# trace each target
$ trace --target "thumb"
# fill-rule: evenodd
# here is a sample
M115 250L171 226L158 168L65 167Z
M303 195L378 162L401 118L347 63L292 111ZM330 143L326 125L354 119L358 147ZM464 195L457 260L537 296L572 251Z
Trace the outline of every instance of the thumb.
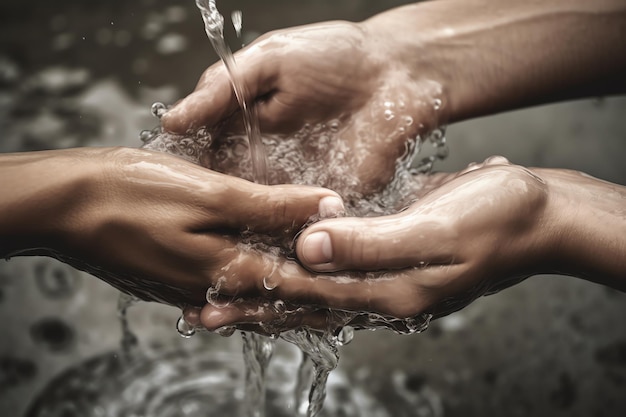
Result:
M321 221L308 228L298 239L296 251L299 260L307 267L314 271L325 272L344 270L359 270L366 271L415 267L423 267L428 265L450 263L453 259L455 240L446 226L436 219L426 219L408 211L394 215L371 218L340 218Z
M239 105L231 83L231 78L224 64L219 62L207 69L199 81L195 91L180 101L163 116L161 121L165 130L173 133L184 134L191 130L196 130L202 127L213 127L236 111ZM255 51L249 53L239 53L235 55L237 64L235 69L238 80L242 85L247 100L253 102L273 89L277 69L274 60L259 60Z

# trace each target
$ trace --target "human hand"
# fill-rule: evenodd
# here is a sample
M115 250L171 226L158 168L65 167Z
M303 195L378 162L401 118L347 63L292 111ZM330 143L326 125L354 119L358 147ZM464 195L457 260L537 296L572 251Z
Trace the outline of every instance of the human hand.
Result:
M239 72L257 108L262 132L292 136L308 125L304 140L321 142L331 136L331 144L319 155L320 147L310 143L301 143L306 152L330 165L341 164L359 180L352 188L363 194L376 192L389 183L395 172L396 160L407 152L407 142L425 134L441 124L445 101L441 86L423 73L423 77L417 77L396 57L390 57L386 37L365 23L329 22L269 33L235 55ZM222 125L222 130L238 129L229 124L238 108L224 65L218 63L209 68L200 79L195 91L164 115L162 121L164 129L180 134L206 126L214 128Z
M550 247L558 233L551 227L548 188L544 181L528 169L510 163L503 157L493 157L481 164L474 164L458 174L438 174L431 177L430 191L406 210L394 215L372 218L339 218L320 221L306 229L298 238L297 253L302 264L312 271L310 277L298 272L296 278L276 281L266 296L310 307L289 316L282 328L305 326L325 329L328 309L379 313L390 317L407 318L427 312L439 317L460 309L481 295L513 284L534 273L543 272ZM210 329L237 324L264 331L254 323L271 323L279 318L270 302L261 305L256 301L236 303L225 307L205 306L200 313L188 314L192 323L201 323ZM358 326L362 316L356 316L353 322Z
M265 235L273 244L291 242L295 233L315 214L328 215L342 209L342 202L335 193L325 189L292 185L264 186L213 172L166 154L126 148L100 149L92 148L11 155L2 159L9 168L2 170L8 183L20 182L24 189L37 188L36 195L20 195L15 204L3 209L1 253L8 256L26 252L33 248L45 248L45 252L103 279L118 288L142 298L181 306L187 304L204 305L208 287L218 284L237 293L253 295L262 287L263 278L272 268L274 255L261 253L242 242L241 234L252 232ZM19 190L5 193L7 202ZM19 242L19 246L4 247L5 243Z

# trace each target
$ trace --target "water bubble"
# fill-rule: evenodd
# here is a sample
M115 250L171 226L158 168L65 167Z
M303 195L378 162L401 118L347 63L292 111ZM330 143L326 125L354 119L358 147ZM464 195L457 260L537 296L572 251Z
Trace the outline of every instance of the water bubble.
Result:
M406 116L404 120L406 126L410 126L412 125L414 120L413 119L411 116Z
M339 346L343 346L348 344L353 340L354 336L354 330L353 328L349 326L344 326L339 332L337 336L337 342Z
M176 324L176 328L179 335L184 338L188 338L192 337L195 333L196 331L194 327L190 325L185 321L184 316L180 316Z
M437 110L441 109L442 105L442 100L440 99L434 99L433 102L433 106L435 110Z
M390 109L386 109L384 112L384 116L385 120L389 121L393 119L395 116L394 111Z
M152 104L151 109L151 113L156 117L160 119L167 111L167 107L163 103L159 102L156 102Z

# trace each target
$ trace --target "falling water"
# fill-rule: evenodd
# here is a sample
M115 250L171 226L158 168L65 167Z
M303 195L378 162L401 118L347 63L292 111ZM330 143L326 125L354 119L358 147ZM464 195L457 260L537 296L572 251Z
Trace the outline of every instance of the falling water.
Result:
M338 135L342 124L338 119L315 125L306 125L299 131L289 137L261 136L255 106L239 73L232 53L225 43L223 35L224 18L218 12L214 0L195 0L204 21L206 34L226 67L243 116L247 137L236 136L222 138L218 146L208 149L212 144L211 136L205 129L183 136L173 135L157 128L150 132L143 132L141 136L145 148L162 151L177 155L208 168L250 179L260 183L294 183L326 186L349 198L346 207L352 214L361 216L391 214L408 205L422 185L414 175L419 172L428 172L436 160L444 158L448 152L443 128L436 129L427 136L408 139L405 155L398 162L396 176L382 192L367 198L351 192L358 180L352 172L346 172L346 165L341 157L349 151ZM305 328L285 331L280 324L262 324L263 330L298 346L302 353L302 362L298 370L294 399L297 415L315 417L322 408L326 392L326 382L330 372L338 365L338 346L349 343L354 332L345 324L352 323L359 329L387 328L402 334L421 332L427 328L431 315L423 314L413 318L399 319L368 312L328 311L328 329L324 332L315 332ZM266 369L273 352L273 339L243 331L244 357L247 368L245 378L245 395L248 417L263 417L265 413L265 379ZM411 170L410 165L424 142L429 142L435 149L434 155L423 159L417 168ZM282 317L301 313L301 307L278 301ZM259 236L253 235L251 240L243 245L250 250L266 250L271 244L258 242ZM185 338L194 332L180 319L176 328ZM154 104L152 113L160 118L166 110L162 104ZM208 288L207 303L218 302L210 295L219 293L219 288ZM373 272L364 274L363 280L378 279L380 273ZM435 112L442 106L441 101L437 97L434 101ZM239 33L241 20L232 22ZM250 150L249 159L244 158L246 146ZM400 115L394 113L391 118L401 120ZM303 142L310 148L308 154L303 148ZM235 328L228 328L226 333L231 334Z
M267 161L263 147L256 107L246 85L243 81L237 69L235 60L231 50L226 44L223 36L224 18L218 11L214 0L196 0L196 5L200 9L204 24L206 33L214 49L226 67L236 97L242 112L245 130L248 138L255 181L262 184L268 184L267 171ZM241 20L234 23L239 33L241 29Z

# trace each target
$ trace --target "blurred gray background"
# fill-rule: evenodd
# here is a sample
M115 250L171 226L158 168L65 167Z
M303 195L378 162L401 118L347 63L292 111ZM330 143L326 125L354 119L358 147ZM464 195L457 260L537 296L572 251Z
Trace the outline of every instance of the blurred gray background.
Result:
M567 277L537 276L497 295L480 299L464 310L432 324L429 330L420 335L398 336L384 331L357 333L353 343L343 348L338 372L381 402L393 403L403 393L426 393L440 405L439 416L626 416L626 295L610 289ZM0 4L0 151L9 152L81 146L139 146L138 132L157 125L149 110L153 101L171 103L191 91L203 69L216 60L204 35L201 19L192 0L85 0L33 1L3 0ZM23 258L0 262L0 416L21 417L57 374L96 355L117 349L121 333L116 314L117 292L94 278L47 258ZM498 153L521 165L577 169L606 180L626 185L626 97L584 100L523 110L457 124L448 129L451 157L435 167L439 170L455 170ZM235 8L243 11L245 40L251 40L268 30L330 19L360 20L391 7L410 2L386 0L250 0L217 2L225 17ZM180 340L173 327L179 312L170 307L142 303L130 310L131 326L137 331L141 346L175 348L201 343L213 349L239 350L239 340L204 334L192 340Z

